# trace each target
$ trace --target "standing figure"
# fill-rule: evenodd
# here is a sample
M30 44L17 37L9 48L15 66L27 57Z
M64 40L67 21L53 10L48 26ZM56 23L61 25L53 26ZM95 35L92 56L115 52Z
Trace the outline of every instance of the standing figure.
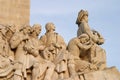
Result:
M15 54L15 62L14 60L15 64L14 63L15 70L13 79L16 80L23 80L27 78L26 71L27 56L27 52L25 51L24 46L28 40L29 38L30 28L31 30L30 26L26 25L24 26L22 26L22 27L19 31L15 32L10 41L10 45L13 50L14 48Z
M55 27L53 23L47 23L45 27L46 28L46 32L45 35L44 35L40 38L40 42L41 41L44 43L42 44L46 46L46 48L49 48L48 51L49 49L52 53L53 60L50 61L53 61L59 52L60 50L65 49L66 49L66 45L63 38L57 33L55 31ZM50 50L50 49L51 49L52 50Z
M65 54L63 54L67 52L62 52L66 50L66 43L65 43L63 38L57 33L55 31L55 25L52 23L47 23L45 27L46 28L46 32L45 35L44 35L40 38L40 42L41 40L46 47L45 51L43 52L44 56L44 58L45 58L53 62L56 66L55 71L57 72L58 76L59 79L63 79L65 77L65 73L67 69L66 66L67 68L67 64L66 60L62 60L58 59L61 58L59 56L61 55L65 57ZM64 68L65 69L60 69L60 68ZM61 66L63 67L60 67Z
M9 79L7 78L12 79L12 77L11 73L13 73L13 65L14 57L14 53L12 52L11 51L9 44L8 39L6 35L6 34L9 30L5 27L7 26L1 25L0 26L0 78L1 80L5 77L6 77L5 80L7 80Z
M31 54L29 57L29 61L28 68L31 66L33 66L32 75L32 80L41 80L43 77L43 80L51 80L51 78L53 74L54 69L55 67L53 63L44 59L40 56L41 51L43 51L45 47L46 46L44 46L39 42L38 35L40 34L41 30L41 26L38 24L34 24L31 30L30 38L27 43L26 43L24 47L26 51L30 54ZM31 58L34 56L35 59ZM43 75L44 73L44 77Z
M15 67L14 80L22 80L27 79L27 71L28 69L32 70L32 80L39 80L42 74L46 71L47 76L44 77L44 80L51 80L50 75L47 75L51 73L52 76L52 72L54 69L54 65L53 65L48 62L44 60L40 57L39 52L44 49L44 46L40 45L39 42L38 36L41 31L41 26L37 24L35 25L31 28L30 26L24 26L19 32L15 32L17 33L12 37L10 43L11 41L10 45L11 43L11 48L16 49L15 56ZM50 68L51 67L53 68Z

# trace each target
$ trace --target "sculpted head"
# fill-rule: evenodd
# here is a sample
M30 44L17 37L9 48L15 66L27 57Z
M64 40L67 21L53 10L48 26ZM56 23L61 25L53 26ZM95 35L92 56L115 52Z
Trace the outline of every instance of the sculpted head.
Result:
M22 32L21 31L25 34L29 34L31 31L31 26L29 25L24 25L20 27L22 28L18 31Z
M5 26L6 28L6 35L5 33L7 40L8 38L8 42L9 41L13 34L16 32L15 25L7 25Z
M42 28L40 24L34 24L32 28L32 32L35 32L37 36L41 33L41 28Z
M45 25L46 31L47 32L55 31L55 25L52 23L48 23Z
M78 37L80 40L80 42L84 44L85 43L89 42L90 38L87 34L82 34Z
M79 25L83 19L84 20L87 22L88 22L88 12L84 10L81 10L78 14L77 20L76 21L76 25L77 23Z
M100 45L104 43L104 39L101 34L97 31L96 30L92 30L92 32L94 36L97 40L96 42L99 46Z

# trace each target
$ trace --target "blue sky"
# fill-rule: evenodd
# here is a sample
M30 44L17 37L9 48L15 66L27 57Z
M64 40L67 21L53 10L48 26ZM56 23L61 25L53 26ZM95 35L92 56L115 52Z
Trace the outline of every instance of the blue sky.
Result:
M67 44L68 42L71 38L76 37L77 30L78 28L76 24L75 23L78 13L81 9L88 10L89 14L89 27L90 25L91 29L94 29L101 33L105 39L105 44L102 45L102 47L106 50L107 58L107 63L108 67L112 66L116 66L119 70L120 72L120 30L120 0L93 0L95 1L89 0L31 0L31 10L30 15L31 13L30 20L30 24L32 25L36 23L38 23L42 25L42 32L40 35L40 36L44 34L45 33L45 29L44 27L47 22L52 22L55 24L56 28L56 32L58 32L64 39Z

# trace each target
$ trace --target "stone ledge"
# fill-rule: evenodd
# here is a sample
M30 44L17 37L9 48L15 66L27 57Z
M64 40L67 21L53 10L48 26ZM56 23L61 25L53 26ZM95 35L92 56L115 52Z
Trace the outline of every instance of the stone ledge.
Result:
M120 80L120 73L117 69L116 67L110 67L112 68L108 68L102 71L97 71L84 74L83 73L84 80Z

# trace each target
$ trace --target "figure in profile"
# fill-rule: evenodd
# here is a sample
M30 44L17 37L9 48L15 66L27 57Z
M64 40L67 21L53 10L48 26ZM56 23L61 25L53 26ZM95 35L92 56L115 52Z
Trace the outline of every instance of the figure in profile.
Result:
M99 46L102 45L104 43L104 39L101 34L97 31L95 30L91 30L88 24L88 12L84 10L81 10L78 14L77 21L76 19L76 23L78 26L77 37L82 36L80 35L87 34L89 36L90 40L92 43L92 44L87 53L83 53L83 49L80 57L82 58L82 59L87 61L91 63L92 64L94 64L97 68L97 70L101 70L106 68L106 54L104 49ZM85 57L88 56L87 58ZM87 54L89 55L86 55Z
M46 24L45 27L46 31L45 35L43 35L40 39L40 40L43 44L44 45L46 46L45 50L43 52L43 57L48 60L52 62L56 65L55 70L55 74L56 72L57 77L55 75L54 79L51 80L56 80L57 78L61 79L64 79L67 75L68 77L66 70L67 72L67 57L66 44L62 36L55 32L55 25L52 23L50 22Z
M88 12L84 10L81 10L78 14L77 21L76 19L76 23L78 26L77 37L84 33L88 34L93 41L96 42L97 41L92 32L88 24Z
M100 47L100 45L104 43L104 39L100 33L95 30L91 30L88 24L88 12L84 10L81 10L78 14L77 21L76 19L76 23L78 26L77 37L74 38L69 41L68 46L67 48L70 54L74 56L74 63L69 65L68 67L69 69L70 75L73 76L77 73L87 73L92 71L101 70L105 69L106 67L106 55L105 50Z
M55 25L54 24L49 22L50 23L47 23L45 27L46 31L45 35L41 36L40 41L41 43L42 41L42 44L46 46L47 49L45 50L46 52L50 51L52 54L51 56L47 55L50 57L45 56L48 54L44 55L44 56L46 59L49 58L48 60L53 61L54 61L54 60L59 52L64 49L66 49L66 44L62 36L61 36L57 33L55 31Z

